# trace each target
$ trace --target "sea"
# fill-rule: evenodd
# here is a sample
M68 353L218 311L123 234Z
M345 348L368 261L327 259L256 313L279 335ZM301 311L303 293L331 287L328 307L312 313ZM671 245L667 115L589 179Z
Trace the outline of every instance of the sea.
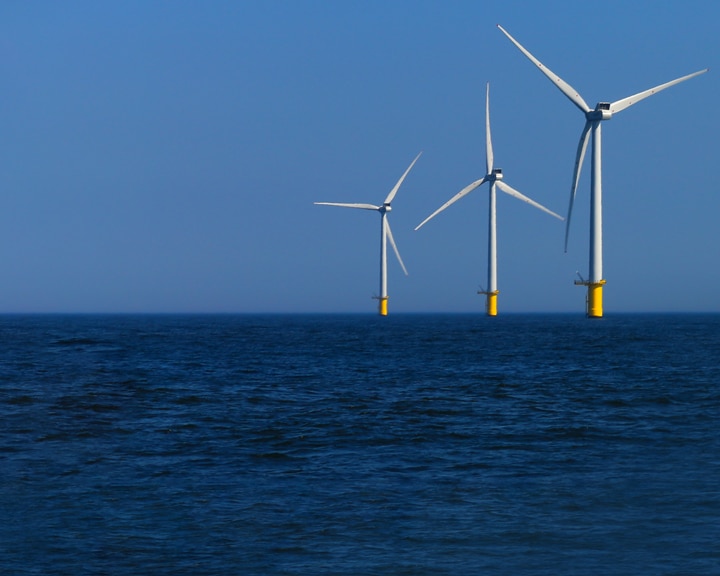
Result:
M0 315L0 574L6 575L514 575L720 575L720 314L611 314L592 320L578 314L505 314L492 319L480 314L313 315Z

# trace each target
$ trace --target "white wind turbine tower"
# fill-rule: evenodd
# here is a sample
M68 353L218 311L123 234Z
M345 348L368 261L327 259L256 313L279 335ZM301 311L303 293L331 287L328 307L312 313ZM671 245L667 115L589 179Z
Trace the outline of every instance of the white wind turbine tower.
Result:
M401 185L404 180L422 153L421 151L414 159L385 199L381 206L359 203L346 203L316 202L313 204L370 210L378 211L381 216L381 240L380 263L380 294L377 298L379 301L379 314L385 317L388 313L387 268L387 245L388 239L406 276L408 273L402 260L392 234L387 215L391 210L391 204Z
M587 285L587 317L603 317L602 288L606 281L602 276L602 223L601 122L610 119L616 114L644 99L672 86L704 73L709 69L704 69L668 82L612 103L600 102L592 110L574 88L547 68L509 34L499 23L498 27L519 50L568 98L582 111L586 119L577 150L566 225L565 246L566 252L573 204L590 133L592 133L592 142L590 231L589 280L574 281L576 285Z
M502 191L531 205L563 221L562 217L527 197L503 182L503 176L502 169L493 167L494 160L491 137L489 110L489 82L486 87L486 175L466 187L435 211L414 229L417 230L442 211L483 184L489 181L489 225L488 248L488 270L487 291L483 290L478 293L487 295L486 306L487 316L497 316L497 296L499 292L497 286L497 253L496 230L496 187Z

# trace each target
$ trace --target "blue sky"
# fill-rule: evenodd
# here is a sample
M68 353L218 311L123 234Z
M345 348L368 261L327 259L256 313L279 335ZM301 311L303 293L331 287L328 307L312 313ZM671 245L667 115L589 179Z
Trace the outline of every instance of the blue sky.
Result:
M720 311L719 227L718 122L720 2L551 2L475 1L163 1L86 2L12 1L0 3L0 65L3 82L0 139L0 312L375 312L378 287L379 215L312 205L316 201L380 203L419 150L424 152L395 199L389 221L410 276L405 277L395 259L389 261L390 312L482 312L485 301L475 293L486 277L487 187L479 189L414 233L413 227L462 188L484 174L484 88L491 82L491 115L495 160L509 184L558 213L566 213L575 151L583 124L581 113L495 28L498 22L593 105L600 100L612 101L705 67L710 72L646 100L603 125L605 313L633 311ZM499 312L584 312L584 289L574 286L575 271L588 273L589 165L586 161L574 212L568 253L563 252L564 224L507 196L498 197Z

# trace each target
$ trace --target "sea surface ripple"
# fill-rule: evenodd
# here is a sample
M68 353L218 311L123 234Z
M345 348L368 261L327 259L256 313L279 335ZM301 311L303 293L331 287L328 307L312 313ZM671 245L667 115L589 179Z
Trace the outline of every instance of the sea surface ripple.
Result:
M0 570L7 575L68 574L418 575L495 574L559 575L720 574L720 315L666 315L611 315L597 322L573 315L508 315L492 319L477 315L398 315L385 318L363 315L0 315L0 523Z

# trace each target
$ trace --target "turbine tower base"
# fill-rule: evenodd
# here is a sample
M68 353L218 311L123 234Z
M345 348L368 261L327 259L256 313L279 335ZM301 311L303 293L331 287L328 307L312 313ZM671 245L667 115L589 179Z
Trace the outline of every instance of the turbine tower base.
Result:
M380 297L378 298L379 302L379 314L382 316L387 316L388 314L388 297Z
M483 291L478 291L478 294L483 294L487 296L486 303L486 315L492 317L497 316L497 298L500 291L496 290L491 292Z
M583 281L575 281L575 285L580 285L587 286L586 307L586 316L589 318L603 318L603 287L607 281L603 279L597 282Z

